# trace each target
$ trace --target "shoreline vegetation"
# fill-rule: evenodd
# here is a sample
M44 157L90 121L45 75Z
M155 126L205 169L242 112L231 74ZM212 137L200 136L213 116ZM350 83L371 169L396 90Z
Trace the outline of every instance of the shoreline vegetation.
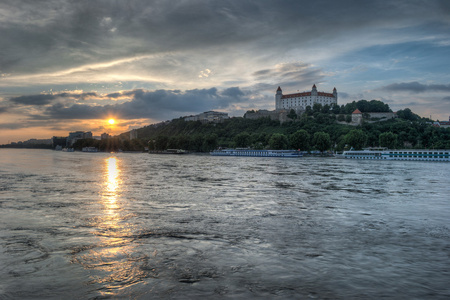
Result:
M284 150L293 149L314 153L314 151L322 153L348 150L352 148L357 150L367 147L385 147L391 149L450 149L450 128L432 127L433 120L420 117L407 108L396 113L396 118L390 120L375 122L364 117L365 113L374 112L391 112L389 106L378 100L367 101L361 100L340 106L332 106L316 104L312 107L307 107L306 111L299 116L291 109L288 121L282 123L266 117L255 119L248 119L244 117L234 117L219 123L203 123L199 121L185 121L182 117L162 124L154 124L137 129L137 139L130 140L129 132L123 133L118 136L102 140L88 139L78 140L72 147L76 150L80 150L84 147L95 147L100 151L110 152L121 151L155 151L163 151L169 149L181 149L191 152L208 152L218 148L242 148ZM358 108L362 113L363 117L360 125L350 125L351 119L351 113ZM1 148L42 148L51 149L50 145L13 145L0 145Z

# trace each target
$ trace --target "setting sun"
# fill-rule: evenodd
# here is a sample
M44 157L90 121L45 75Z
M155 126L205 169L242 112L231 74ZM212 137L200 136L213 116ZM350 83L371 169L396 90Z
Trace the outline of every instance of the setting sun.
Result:
M108 123L112 125L113 123L114 125L115 121L114 119L110 119L109 118Z

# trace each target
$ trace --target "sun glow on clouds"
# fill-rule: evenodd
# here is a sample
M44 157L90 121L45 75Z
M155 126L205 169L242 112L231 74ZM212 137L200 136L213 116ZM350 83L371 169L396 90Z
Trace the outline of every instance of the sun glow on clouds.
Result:
M208 69L207 69L200 71L200 73L198 77L201 78L208 78L211 74L212 76L212 71Z
M37 73L32 73L21 75L8 74L8 76L3 76L0 82L0 86L27 86L31 82L42 85L49 84L66 84L93 82L98 83L135 81L136 82L151 82L170 83L170 80L152 73L141 66L146 62L160 59L161 57L153 55L143 55L113 60L101 63L86 64L75 67L53 72Z

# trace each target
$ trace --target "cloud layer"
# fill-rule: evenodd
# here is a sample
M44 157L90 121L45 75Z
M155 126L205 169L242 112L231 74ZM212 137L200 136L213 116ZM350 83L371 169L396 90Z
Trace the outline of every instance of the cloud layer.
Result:
M45 0L41 1L5 0L0 2L0 102L1 126L13 129L29 123L30 128L38 126L71 127L62 120L89 120L111 114L120 115L124 122L145 119L150 122L213 109L226 111L233 115L242 115L248 108L273 109L274 90L280 85L285 93L307 90L314 84L321 90L330 92L336 86L342 102L364 99L386 100L396 110L408 105L415 112L425 116L438 115L443 119L450 94L450 59L450 2L445 0L405 0L391 1L377 0L360 2L351 0L285 1L263 1L137 0L132 1L88 0ZM73 130L78 129L79 123L72 123ZM23 124L14 127L14 121Z
M173 117L174 114L185 115L214 109L219 110L228 109L233 105L238 105L249 101L247 94L237 87L231 87L220 91L215 88L205 89L197 89L184 91L176 90L161 90L151 91L140 89L107 94L91 93L74 93L42 94L14 97L8 100L19 110L26 106L35 108L28 116L36 119L62 119L66 120L87 119L103 119L112 116L123 119L154 119L162 116ZM93 100L100 105L84 104L86 99ZM120 98L119 103L101 105L102 101L117 102Z
M393 91L402 91L415 93L432 92L450 92L450 84L422 84L418 82L411 82L407 83L394 83L389 85L382 88L381 87L382 90Z

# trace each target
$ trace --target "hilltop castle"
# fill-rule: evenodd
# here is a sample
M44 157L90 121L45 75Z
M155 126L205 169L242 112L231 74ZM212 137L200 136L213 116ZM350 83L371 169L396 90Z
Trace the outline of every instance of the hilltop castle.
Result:
M279 86L275 95L275 106L277 111L282 110L288 110L293 109L297 111L305 110L307 106L313 107L314 103L318 103L323 106L327 104L329 105L333 104L337 104L338 97L336 88L334 88L332 93L318 92L315 83L310 92L305 92L290 94L283 95L281 88Z

